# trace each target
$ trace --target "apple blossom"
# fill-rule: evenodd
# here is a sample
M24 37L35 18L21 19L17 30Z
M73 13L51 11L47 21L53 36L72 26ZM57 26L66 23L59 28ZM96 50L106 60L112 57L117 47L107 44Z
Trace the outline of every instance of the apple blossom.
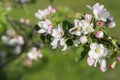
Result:
M44 33L51 34L52 28L52 24L50 20L48 19L44 20L46 21L42 21L38 22L38 26L40 27L40 30L38 30L38 33Z
M30 51L29 53L28 51L27 57L32 60L37 60L38 58L42 58L43 56L40 50L36 50L38 49L35 47L33 47Z
M67 48L66 39L63 38L64 32L62 26L58 25L58 28L53 29L52 32L53 41L51 43L53 49L57 48L59 44L60 45L63 46L62 52L63 50L64 52Z
M70 33L76 35L76 36L80 36L82 34L82 30L83 24L80 20L75 19L74 22L74 27L69 30Z
M105 57L107 56L108 52L108 50L102 45L104 44L91 43L90 46L90 51L88 53L89 57L87 61L88 63L88 65L92 66L94 63L94 67L98 66L97 65L97 62L99 62L101 71L104 71L102 72L106 71L106 62Z
M109 17L110 17L110 13L105 9L107 8L104 8L104 5L100 5L99 3L95 3L97 4L93 5L93 7L88 6L89 9L93 10L93 11L95 18L95 19L100 20L104 22L106 22Z
M51 6L47 6L49 7L43 10L37 10L39 11L35 13L36 18L40 19L40 20L48 18L47 17L47 16L56 12L56 9Z
M86 35L93 32L94 31L93 24L91 24L88 22L84 20L82 20L83 26L83 34Z
M98 31L95 35L95 37L99 39L102 38L103 38L104 35L103 31Z

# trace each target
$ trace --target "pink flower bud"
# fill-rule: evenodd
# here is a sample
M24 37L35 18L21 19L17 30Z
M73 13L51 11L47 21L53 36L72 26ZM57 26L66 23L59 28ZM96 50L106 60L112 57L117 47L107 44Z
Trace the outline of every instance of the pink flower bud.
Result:
M51 6L48 6L48 10L52 13L55 13L56 11L56 9Z
M110 28L114 28L116 25L114 21L113 21L109 23L108 24L109 29Z
M103 31L98 31L95 36L95 37L99 39L103 37L104 34Z
M83 44L87 43L88 39L87 40L87 36L81 36L80 38L80 42Z
M98 24L98 26L102 27L104 24L104 22L103 21L99 21Z
M88 57L87 60L88 65L91 66L94 64L95 60L92 58Z
M85 15L85 20L89 22L92 20L92 15L88 14Z
M120 56L117 57L117 58L120 63Z
M107 70L107 67L100 67L100 69L103 73L104 72Z
M114 69L116 65L116 61L114 61L110 66L111 69Z

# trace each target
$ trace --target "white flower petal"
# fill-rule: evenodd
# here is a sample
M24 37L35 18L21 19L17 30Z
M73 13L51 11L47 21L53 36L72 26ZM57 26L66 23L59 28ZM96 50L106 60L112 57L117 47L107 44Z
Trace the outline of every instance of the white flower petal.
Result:
M91 43L90 45L90 49L93 50L95 50L97 45L97 43Z
M43 29L41 29L37 31L39 32L37 33L43 33L47 32Z
M57 48L59 39L54 39L51 43L53 49Z
M92 58L93 58L93 57L95 53L95 51L91 50L88 52L89 57Z

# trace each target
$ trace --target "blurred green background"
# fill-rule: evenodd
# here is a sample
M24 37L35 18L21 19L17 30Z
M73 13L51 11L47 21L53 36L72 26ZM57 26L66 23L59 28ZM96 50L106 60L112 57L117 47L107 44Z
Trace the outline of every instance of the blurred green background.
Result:
M26 68L26 67L22 65L24 60L24 54L21 55L20 58L18 58L10 63L6 71L2 74L6 74L4 75L0 75L0 80L120 80L120 63L118 63L115 69L108 69L107 72L103 73L99 70L99 67L95 68L94 67L90 67L87 65L86 58L79 62L76 62L75 59L76 55L74 50L75 50L74 48L70 49L65 52L61 52L58 50L52 50L49 46L45 46L47 47L41 49L45 57L34 63L34 66L31 68ZM118 39L120 43L120 23L119 25L120 17L120 0L53 0L52 4L50 1L51 0L37 0L35 4L31 4L31 3L25 5L27 12L19 7L13 7L13 9L10 13L11 16L15 19L26 18L24 19L30 18L32 24L36 24L38 20L36 19L34 15L37 10L46 8L48 5L52 5L56 7L59 6L68 7L74 11L83 13L90 12L90 10L85 6L87 5L91 5L91 6L97 2L101 3L99 4L104 4L108 11L110 11L111 15L113 15L115 19L116 23L117 26L113 29L108 29L108 33L112 36L118 38Z

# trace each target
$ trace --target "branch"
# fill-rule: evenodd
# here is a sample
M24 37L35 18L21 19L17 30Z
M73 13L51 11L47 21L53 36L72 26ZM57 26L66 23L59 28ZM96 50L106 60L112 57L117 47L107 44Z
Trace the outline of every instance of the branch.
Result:
M6 17L8 21L12 26L16 32L18 34L22 36L23 37L26 44L28 43L26 36L21 32L21 29L20 31L18 27L11 17L7 15Z

